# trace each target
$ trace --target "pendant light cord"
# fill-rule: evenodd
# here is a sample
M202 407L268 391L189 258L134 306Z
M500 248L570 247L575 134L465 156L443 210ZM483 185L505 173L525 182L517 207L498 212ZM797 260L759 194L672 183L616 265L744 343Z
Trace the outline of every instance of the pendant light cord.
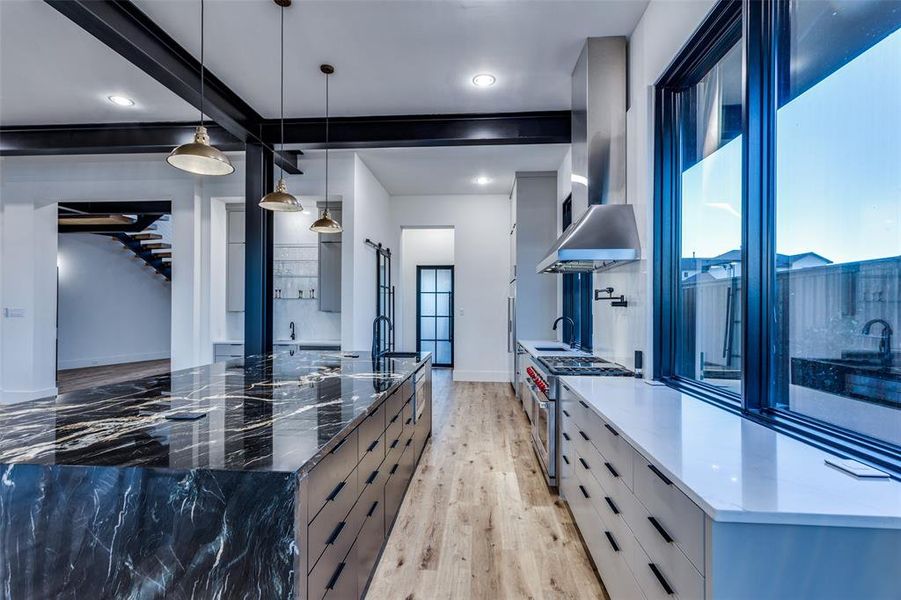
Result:
M326 162L325 169L325 210L328 211L329 203L329 189L328 185L329 165L329 87L329 79L330 75L326 72L326 133L325 158Z
M201 88L200 111L200 122L201 126L204 126L204 71L204 32L205 28L204 11L205 9L204 0L200 0L201 14L201 46L200 51L201 73Z
M284 152L284 101L285 97L284 86L284 12L285 8L282 4L281 9L281 37L280 42L281 46L280 63L280 77L281 81L280 102L280 109L281 121L280 125L281 147L281 151ZM284 173L281 161L279 161L280 179L283 178Z

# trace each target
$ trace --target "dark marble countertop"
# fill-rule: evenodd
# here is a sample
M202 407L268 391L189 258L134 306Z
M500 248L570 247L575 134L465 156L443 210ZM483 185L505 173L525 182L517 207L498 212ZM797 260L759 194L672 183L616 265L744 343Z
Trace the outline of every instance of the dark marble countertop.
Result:
M419 358L388 358L372 361L368 352L284 351L268 356L218 363L128 382L79 391L56 397L0 407L0 464L28 464L156 468L180 470L207 469L238 471L299 473L307 471L355 425L428 359L427 352Z

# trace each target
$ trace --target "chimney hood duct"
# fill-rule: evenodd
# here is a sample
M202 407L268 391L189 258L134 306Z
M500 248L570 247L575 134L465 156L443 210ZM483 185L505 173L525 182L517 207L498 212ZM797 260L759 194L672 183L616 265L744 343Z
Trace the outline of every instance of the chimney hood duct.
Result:
M563 273L568 272L588 272L607 269L623 262L638 260L640 256L640 243L633 208L626 203L627 42L625 37L587 38L572 75L572 190L573 208L577 211L582 207L586 209L582 217L564 232L537 267L537 272Z

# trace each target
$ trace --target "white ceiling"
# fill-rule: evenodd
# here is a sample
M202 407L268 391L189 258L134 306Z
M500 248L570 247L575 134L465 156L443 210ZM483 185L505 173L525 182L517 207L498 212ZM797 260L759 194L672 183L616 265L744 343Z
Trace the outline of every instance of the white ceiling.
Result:
M569 144L555 145L484 146L459 147L403 148L377 149L357 151L360 157L391 195L474 194L510 194L516 171L556 171L569 148ZM488 177L491 181L486 185L479 185L473 181L478 176ZM303 166L306 173L307 163L304 159Z
M193 107L41 0L0 0L0 124L9 125L156 121L165 120L182 121L196 119L199 113ZM125 109L117 107L106 99L114 93L136 99L136 106Z
M586 36L630 35L648 0L297 0L286 12L286 112L288 116L320 116L324 110L324 80L317 66L328 61L338 69L331 82L331 106L333 115L487 112L569 109L570 101L570 74ZM40 0L0 0L0 15L2 44L0 118L4 124L157 120L190 120L196 117L191 108ZM208 68L265 117L278 116L278 88L279 8L270 0L206 0L206 59ZM136 0L138 7L199 58L199 0ZM116 109L104 99L115 92L133 97L140 106L129 110ZM481 90L471 84L472 75L483 71L497 75L497 84Z

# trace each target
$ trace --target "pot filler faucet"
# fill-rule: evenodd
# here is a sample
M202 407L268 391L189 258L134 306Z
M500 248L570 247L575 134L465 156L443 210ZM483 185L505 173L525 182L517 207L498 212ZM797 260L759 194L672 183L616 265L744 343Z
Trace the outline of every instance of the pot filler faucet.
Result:
M292 341L296 340L295 325L295 324L292 320L289 325L290 331L290 338Z
M891 366L892 362L892 339L893 331L888 322L882 319L872 319L863 325L862 335L870 335L871 329L874 324L878 324L882 326L882 331L879 344L879 352L884 366Z
M381 348L381 339L379 326L380 322L384 321L387 323L389 332L393 331L393 325L390 319L385 315L379 315L374 319L372 327L372 343L371 354L373 358L380 358L386 350L384 352Z
M553 331L557 331L558 323L563 320L567 320L571 326L571 333L569 342L570 348L575 348L575 324L573 319L567 316L561 316L554 321L552 329Z

